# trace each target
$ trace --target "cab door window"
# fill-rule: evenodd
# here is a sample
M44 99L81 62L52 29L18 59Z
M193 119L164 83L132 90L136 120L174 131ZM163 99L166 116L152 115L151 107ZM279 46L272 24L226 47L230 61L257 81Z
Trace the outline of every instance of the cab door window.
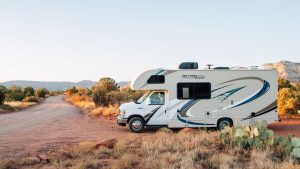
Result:
M155 92L150 96L149 100L150 98L150 105L164 105L165 103L165 93L163 92Z

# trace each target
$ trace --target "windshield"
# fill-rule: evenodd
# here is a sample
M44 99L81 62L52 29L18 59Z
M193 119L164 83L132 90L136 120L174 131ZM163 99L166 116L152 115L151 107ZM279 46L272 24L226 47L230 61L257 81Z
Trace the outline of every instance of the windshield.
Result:
M134 103L141 104L151 93L151 91L146 92L138 101L137 101Z

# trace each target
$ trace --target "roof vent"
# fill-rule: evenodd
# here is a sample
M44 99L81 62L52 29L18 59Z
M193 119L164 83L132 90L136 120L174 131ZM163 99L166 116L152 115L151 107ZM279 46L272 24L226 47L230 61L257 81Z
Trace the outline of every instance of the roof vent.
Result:
M198 63L196 62L184 62L179 65L179 69L198 69Z

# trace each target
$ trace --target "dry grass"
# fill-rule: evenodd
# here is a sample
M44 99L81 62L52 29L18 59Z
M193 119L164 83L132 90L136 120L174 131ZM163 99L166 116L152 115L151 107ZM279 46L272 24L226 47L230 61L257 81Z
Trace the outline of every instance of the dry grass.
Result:
M93 152L94 148L95 150L96 144L94 142L86 141L84 142L80 142L78 146L75 150L78 154L87 154Z
M89 116L90 115L98 117L100 116L109 117L116 117L118 114L118 109L117 105L109 105L109 107L98 107L94 109L93 109L89 112Z
M12 102L6 102L2 105L0 105L0 114L3 113L9 113L22 110L23 109L28 108L35 105L40 104L36 102L24 102L18 101L14 101Z
M25 108L38 104L35 102L27 102L15 101L13 102L5 102L4 104L9 106L13 108Z
M113 118L117 116L118 114L118 106L116 105L110 105L107 107L96 107L94 103L91 98L87 96L71 95L72 96L68 95L65 98L65 100L71 103L76 106L80 107L83 111L92 116L98 117L102 116L103 117L108 117Z
M91 99L91 98L87 96L71 95L72 96L67 95L65 98L65 100L81 108L86 110L93 109L96 107L94 103Z
M66 146L48 156L51 157L50 164L43 164L43 163L31 165L14 161L8 161L5 163L1 163L4 168L6 167L20 168L24 165L31 168L41 168L45 166L51 168L64 168L85 169L104 168L127 169L135 169L139 168L152 169L170 169L176 168L180 169L191 168L232 169L231 168L267 169L276 168L290 169L300 168L300 166L295 164L291 161L272 161L272 151L268 151L262 152L254 150L230 149L223 147L218 137L218 132L214 131L194 130L188 132L184 131L176 132L166 129L162 129L154 135L141 137L140 135L130 134L117 142L113 149L109 149L105 147L96 148L94 142L81 142L75 147Z

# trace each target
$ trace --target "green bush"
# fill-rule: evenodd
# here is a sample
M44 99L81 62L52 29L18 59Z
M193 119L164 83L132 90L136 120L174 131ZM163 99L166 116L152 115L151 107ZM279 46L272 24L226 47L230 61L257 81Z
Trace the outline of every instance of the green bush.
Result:
M22 101L25 97L24 93L23 92L21 87L15 86L11 86L7 91L6 96L6 100L9 101Z
M22 101L27 102L37 102L35 103L39 102L38 98L35 96L30 96L28 97L27 97Z
M5 95L4 90L0 89L0 105L2 105L4 103L5 99Z
M110 103L109 96L106 94L113 91L117 91L118 89L117 84L114 79L110 78L106 77L108 78L101 78L98 83L94 86L92 88L92 98L94 102L97 106L108 106Z
M36 95L35 94L35 91L32 87L28 86L29 87L25 87L23 91L25 96L27 97L32 96Z
M36 97L45 98L47 94L48 96L49 92L46 88L40 88L36 90L36 94L35 92Z

